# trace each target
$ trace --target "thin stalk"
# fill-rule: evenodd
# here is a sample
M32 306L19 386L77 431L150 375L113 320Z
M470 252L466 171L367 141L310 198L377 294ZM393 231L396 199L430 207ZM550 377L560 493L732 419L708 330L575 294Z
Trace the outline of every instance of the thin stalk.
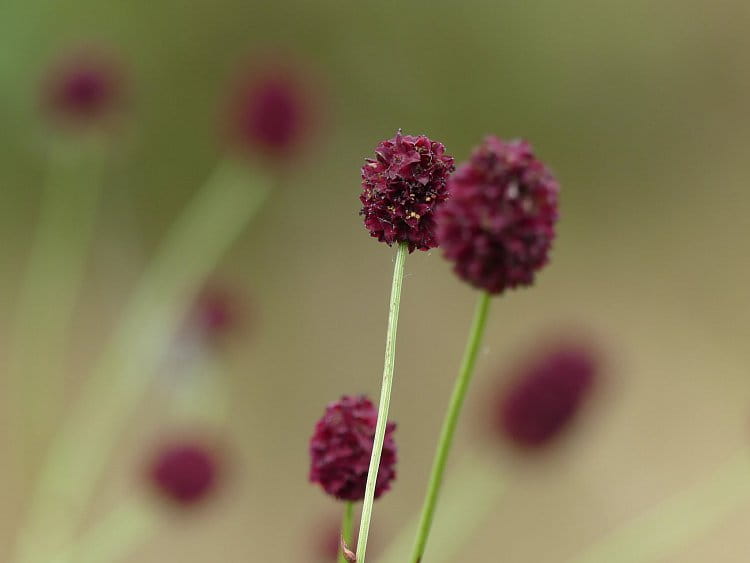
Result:
M482 292L477 303L473 321L458 377L455 384L449 406L443 424L432 468L413 553L410 562L419 563L424 554L442 484L447 458L451 448L458 420L474 370L478 353L485 329L491 297L488 293Z
M344 504L344 512L341 529L341 537L348 548L351 548L352 544L353 521L354 505L353 501L346 501ZM339 554L338 559L339 563L348 563L343 552L343 545L339 545Z
M69 544L84 515L109 455L118 443L117 437L145 394L164 353L204 281L230 246L262 206L268 192L268 183L263 177L247 177L247 172L233 163L227 161L198 192L172 226L138 283L112 336L92 374L85 383L79 398L55 436L32 497L27 522L19 535L18 549L14 560L18 563L36 563L49 560L50 556Z
M86 138L74 143L55 140L51 147L46 184L41 197L40 210L19 297L10 352L9 378L16 394L14 440L21 450L17 455L18 463L27 468L33 464L33 455L51 431L64 394L65 375L64 370L66 346L74 308L81 289L94 230L96 211L102 184L101 171L103 156L98 138Z
M743 451L716 471L709 479L670 498L611 532L580 555L571 559L571 563L643 563L667 560L681 549L707 531L716 526L727 516L747 503L750 497L750 457Z
M473 452L469 455L461 458L459 465L447 475L441 496L441 511L437 513L432 527L433 533L429 553L430 563L443 563L466 560L461 554L479 528L497 508L498 503L506 488L503 471L494 460L485 459L479 452ZM379 563L402 563L412 547L415 534L419 526L420 513L415 513L391 540L379 557Z
M374 499L375 489L385 435L394 372L397 329L401 294L406 258L408 254L408 245L400 243L397 250L392 285L386 341L385 359L377 421L363 504L356 552L357 558L357 563L364 563Z

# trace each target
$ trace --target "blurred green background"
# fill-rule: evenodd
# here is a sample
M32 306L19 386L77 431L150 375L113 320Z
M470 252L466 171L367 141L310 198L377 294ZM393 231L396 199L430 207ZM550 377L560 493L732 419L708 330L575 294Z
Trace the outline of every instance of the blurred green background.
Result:
M231 79L247 57L277 49L311 67L318 77L326 112L314 147L288 170L264 211L225 258L215 277L246 294L255 306L246 326L223 347L231 398L231 423L226 438L234 456L231 478L219 500L198 513L171 521L157 537L133 554L131 561L308 561L322 521L338 518L338 506L307 481L307 440L326 403L347 392L378 396L393 251L369 238L358 217L359 167L378 142L400 128L441 140L460 162L486 133L527 138L561 181L561 222L552 260L533 289L511 292L496 301L454 461L480 448L509 490L456 561L565 562L609 530L665 498L704 479L747 442L750 397L745 340L750 336L750 313L746 303L750 272L745 253L750 233L747 152L750 141L750 4L741 0L683 0L487 2L239 2L232 0L121 2L3 0L0 13L0 308L11 321L44 176L46 129L38 114L38 80L53 58L81 44L103 45L119 55L128 72L130 104L97 219L97 233L70 353L70 397L111 328L134 280L169 224L221 157L218 120ZM383 546L420 506L434 445L470 321L475 292L456 279L437 251L412 256L407 263L391 418L399 422L400 474L393 490L375 505L375 543ZM593 335L607 355L607 387L552 455L515 461L513 451L482 439L483 393L540 340L572 329ZM138 460L145 436L164 431L158 401L152 401L125 435L99 494L104 507L138 484ZM662 561L688 563L745 561L749 504ZM17 503L0 503L1 543L7 547L18 523ZM9 326L0 322L0 350Z

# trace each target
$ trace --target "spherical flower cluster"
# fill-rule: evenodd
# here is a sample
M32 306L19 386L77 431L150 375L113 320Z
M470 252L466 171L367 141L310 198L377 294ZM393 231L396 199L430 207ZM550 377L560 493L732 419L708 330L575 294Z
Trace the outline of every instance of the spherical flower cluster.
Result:
M200 333L210 338L217 338L226 333L236 326L239 320L239 305L235 295L225 288L216 286L208 286L201 291L196 300L193 309L193 321Z
M450 173L455 169L453 157L445 154L445 146L424 136L404 135L399 131L394 138L382 142L377 146L374 159L367 159L361 173L363 190L360 198L365 227L380 241L391 245L395 243L407 243L411 253L416 249L427 250L436 246L434 212L447 198L446 184Z
M230 113L230 134L239 148L253 150L274 158L287 156L298 148L306 138L311 127L313 104L310 88L300 74L292 70L290 65L278 64L270 64L255 72L240 85L235 94Z
M116 106L121 96L121 80L116 64L102 56L96 56L89 54L82 54L62 62L50 72L44 91L45 104L54 116L67 122L79 124L90 123L101 118Z
M555 439L571 422L590 392L598 374L597 361L590 350L582 346L561 346L546 353L525 367L502 393L499 398L497 413L497 424L503 434L511 441L520 447L533 448L543 446Z
M437 212L437 238L446 258L454 262L454 270L463 279L478 288L497 294L508 288L532 284L535 272L547 263L549 250L555 234L554 227L558 217L558 183L543 163L535 157L530 145L523 140L505 141L490 135L474 152L469 161L461 165L450 179L448 186L450 198Z
M328 405L324 415L317 423L310 444L311 463L309 477L311 482L320 484L324 491L340 500L357 501L364 499L365 490L377 419L377 410L370 400L363 396L344 396L339 400ZM391 481L395 478L396 446L393 436L396 427L394 423L388 422L385 437L375 490L375 499L390 488Z
M204 499L215 487L219 468L215 453L203 445L189 442L173 444L159 452L152 462L150 469L150 478L155 488L164 498L177 504L185 506L192 505Z

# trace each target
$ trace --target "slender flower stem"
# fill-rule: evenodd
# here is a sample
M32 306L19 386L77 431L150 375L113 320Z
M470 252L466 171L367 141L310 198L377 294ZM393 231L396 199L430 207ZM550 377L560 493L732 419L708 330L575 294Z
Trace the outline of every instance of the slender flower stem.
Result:
M364 563L374 499L375 489L385 435L395 363L395 350L399 310L405 263L408 252L408 244L400 243L397 250L392 285L386 341L385 359L377 421L362 510L356 554L358 563Z
M623 525L604 537L580 555L571 559L571 563L646 563L666 560L681 548L721 521L750 500L750 455L744 450L716 471L709 479L668 499Z
M228 161L218 168L214 176L199 190L171 228L140 280L109 343L82 391L79 399L55 437L31 498L28 521L21 531L14 561L21 563L48 561L50 556L71 543L118 436L147 390L164 352L203 282L226 251L261 207L268 193L268 181L259 175L249 176L243 167Z
M354 503L351 501L345 501L344 506L344 512L341 529L341 537L346 545L351 548L352 542L353 523ZM346 559L343 552L343 545L339 545L339 563L347 563Z
M451 446L459 417L473 373L486 324L491 297L489 293L482 292L477 303L473 322L458 377L455 384L449 406L444 420L438 445L432 468L413 553L411 563L419 563L424 554L442 483L447 459Z
M494 460L485 459L479 452L473 452L466 456L462 456L458 464L446 477L441 496L441 511L437 513L432 527L433 531L429 557L430 563L444 563L466 560L461 554L479 528L496 510L498 503L506 488L503 471ZM420 514L416 513L398 532L391 540L379 557L379 563L402 563L413 546L414 537L419 524Z
M52 141L46 184L42 195L39 215L19 298L10 352L9 379L15 392L13 412L19 414L14 418L13 442L25 451L18 451L16 460L27 468L34 463L34 455L52 430L55 417L59 412L65 379L63 370L68 332L76 301L80 293L93 232L101 185L102 147L97 137L86 137L71 144L59 138Z

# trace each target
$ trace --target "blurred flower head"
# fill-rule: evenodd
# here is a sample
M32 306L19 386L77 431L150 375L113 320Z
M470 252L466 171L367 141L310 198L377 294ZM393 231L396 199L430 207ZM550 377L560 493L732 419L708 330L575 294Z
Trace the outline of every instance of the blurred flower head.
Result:
M78 126L91 125L99 122L112 113L123 100L123 83L121 67L114 57L97 50L90 49L85 51L81 50L62 59L50 68L43 84L43 103L50 114L57 120L68 125Z
M394 138L383 141L376 147L374 159L367 159L361 171L362 183L362 193L360 197L365 226L373 237L390 245L397 243L408 243L410 253L416 249L427 250L436 246L434 212L447 198L446 183L449 175L454 169L454 159L445 153L445 146L423 135L419 136L403 135L399 129Z
M598 357L589 346L578 344L559 344L555 347L544 349L530 359L502 389L498 397L495 412L497 427L506 438L519 447L530 449L548 445L564 431L575 417L600 375Z
M149 470L151 482L157 492L165 499L177 505L184 506L191 506L205 499L215 488L219 474L219 463L217 453L205 444L194 442L181 442L171 444L161 449L152 460Z
M284 159L301 149L309 139L316 119L315 113L319 110L316 92L311 79L299 66L273 57L261 66L255 67L239 80L230 104L228 119L229 135L235 147L243 153L258 153L272 159Z
M310 440L310 449L311 461L309 477L311 482L317 483L329 494L340 500L358 501L363 499L365 490L377 419L377 410L370 400L363 396L344 396L339 400L329 404L322 418L317 422L314 433ZM395 466L397 459L395 442L393 436L396 427L394 423L388 421L375 490L375 499L390 489L391 482L396 476Z
M504 289L533 284L535 272L547 263L549 250L555 234L554 227L558 217L558 183L542 162L535 157L530 145L523 140L505 141L490 135L473 153L469 161L459 166L448 182L449 199L437 212L437 238L446 258L454 263L454 270L460 277L474 286L494 294L501 293Z
M227 288L219 285L208 285L200 292L195 301L190 321L200 334L209 339L216 339L236 328L241 321L241 310L242 305L238 296Z

